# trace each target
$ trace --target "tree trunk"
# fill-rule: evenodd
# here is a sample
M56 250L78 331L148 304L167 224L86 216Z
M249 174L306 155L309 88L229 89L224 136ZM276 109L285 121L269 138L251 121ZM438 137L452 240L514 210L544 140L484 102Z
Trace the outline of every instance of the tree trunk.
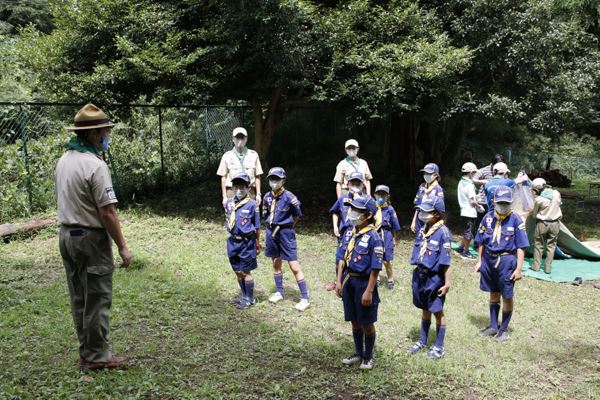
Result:
M413 113L407 113L403 114L395 112L391 114L390 125L390 129L388 165L388 169L398 171L404 176L410 178L415 178L417 174L416 159L417 140L420 129L420 121L417 115Z

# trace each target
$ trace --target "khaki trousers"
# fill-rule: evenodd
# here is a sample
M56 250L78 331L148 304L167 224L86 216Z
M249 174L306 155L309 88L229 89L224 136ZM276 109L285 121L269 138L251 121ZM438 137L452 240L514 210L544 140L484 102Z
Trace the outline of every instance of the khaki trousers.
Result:
M554 257L554 253L556 248L558 236L560 229L560 221L546 222L537 219L536 224L535 233L534 262L532 268L537 271L540 269L544 251L546 248L546 259L544 269L546 273L551 273L551 265Z
M60 230L59 243L60 251L65 269L71 304L71 310L79 342L79 349L80 357L89 362L104 362L112 358L108 340L109 330L109 311L112 301L112 274L114 270L114 261L112 251L112 241L105 229L90 229L62 226Z

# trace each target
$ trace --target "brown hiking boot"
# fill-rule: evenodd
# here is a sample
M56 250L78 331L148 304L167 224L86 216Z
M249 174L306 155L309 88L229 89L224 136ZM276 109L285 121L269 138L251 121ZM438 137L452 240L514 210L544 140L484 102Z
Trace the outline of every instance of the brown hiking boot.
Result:
M125 362L126 358L122 356L113 355L112 358L107 361L103 362L85 362L82 366L83 371L91 370L98 370L107 368L112 369L122 367Z

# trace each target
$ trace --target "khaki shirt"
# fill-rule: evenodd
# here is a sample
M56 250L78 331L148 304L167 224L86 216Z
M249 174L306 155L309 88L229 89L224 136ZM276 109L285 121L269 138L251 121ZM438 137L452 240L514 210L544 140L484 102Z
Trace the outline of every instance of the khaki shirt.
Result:
M99 213L99 208L118 202L114 190L108 166L100 157L88 152L84 153L69 149L58 161L55 172L55 180L59 222L63 225L72 225L90 228L104 228Z
M336 168L336 173L333 180L338 183L342 183L342 189L348 189L348 183L347 176L351 173L355 171L361 172L366 180L371 180L373 177L366 161L363 159L358 158L357 161L349 161L345 159L339 162Z
M251 185L254 186L255 177L263 174L263 172L258 153L256 151L248 149L246 155L240 158L235 152L231 150L224 153L217 171L217 176L227 176L226 187L232 187L231 180L236 173L241 172L245 172L251 177Z
M557 190L553 190L553 195L551 200L540 195L535 197L535 202L534 215L537 220L548 221L554 221L562 218L561 203L561 195Z

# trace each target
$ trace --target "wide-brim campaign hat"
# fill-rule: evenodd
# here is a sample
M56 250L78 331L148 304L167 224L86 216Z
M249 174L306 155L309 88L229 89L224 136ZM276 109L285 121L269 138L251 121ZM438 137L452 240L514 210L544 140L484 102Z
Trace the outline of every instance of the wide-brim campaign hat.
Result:
M98 107L93 104L88 103L78 111L74 118L74 124L65 128L69 130L75 131L80 130L85 130L101 128L112 127L115 125L110 122L108 116Z

